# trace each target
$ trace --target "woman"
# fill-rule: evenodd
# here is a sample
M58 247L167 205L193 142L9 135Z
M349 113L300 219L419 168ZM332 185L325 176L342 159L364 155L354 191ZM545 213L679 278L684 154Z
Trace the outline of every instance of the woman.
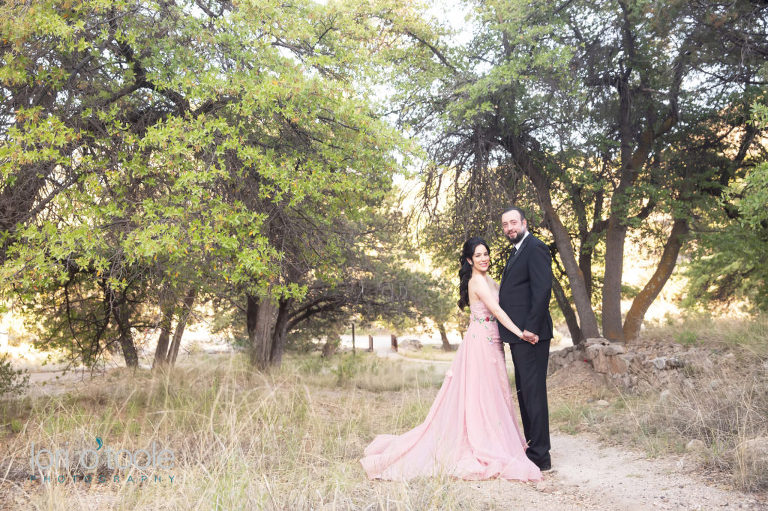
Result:
M472 237L464 244L461 257L459 308L470 307L470 325L424 423L401 435L378 435L366 449L361 463L371 479L403 480L419 476L444 475L473 480L496 478L515 480L541 480L541 471L525 455L525 442L518 428L496 319L515 334L523 334L498 305L498 285L487 273L490 263L488 245L480 238Z

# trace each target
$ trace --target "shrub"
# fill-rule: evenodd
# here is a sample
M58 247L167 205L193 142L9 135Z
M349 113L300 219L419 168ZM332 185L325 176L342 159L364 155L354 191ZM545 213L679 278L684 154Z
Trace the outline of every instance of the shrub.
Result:
M19 394L23 392L28 385L29 377L24 370L15 370L12 366L9 356L5 353L0 355L0 397L10 394Z

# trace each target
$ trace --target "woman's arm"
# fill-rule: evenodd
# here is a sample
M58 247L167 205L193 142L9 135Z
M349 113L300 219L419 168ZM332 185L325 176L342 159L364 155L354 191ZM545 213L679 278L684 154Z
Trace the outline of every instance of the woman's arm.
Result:
M499 305L498 300L491 291L489 284L483 279L479 279L471 278L469 284L469 292L484 303L484 304L496 318L500 323L514 334L522 338L523 331L517 327L514 323Z

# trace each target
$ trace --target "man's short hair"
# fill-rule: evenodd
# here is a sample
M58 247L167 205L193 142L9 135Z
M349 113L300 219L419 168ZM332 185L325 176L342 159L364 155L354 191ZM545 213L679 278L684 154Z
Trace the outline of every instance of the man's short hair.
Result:
M502 216L507 213L512 211L516 211L518 212L520 216L520 220L522 221L526 219L524 211L520 208L515 206L511 206L504 210L501 215Z

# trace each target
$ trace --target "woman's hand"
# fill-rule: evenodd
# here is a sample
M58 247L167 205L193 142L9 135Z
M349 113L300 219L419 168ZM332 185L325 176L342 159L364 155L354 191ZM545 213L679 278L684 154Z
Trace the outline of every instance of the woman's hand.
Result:
M539 340L539 336L527 330L525 330L519 337L524 340L532 344L536 344Z

